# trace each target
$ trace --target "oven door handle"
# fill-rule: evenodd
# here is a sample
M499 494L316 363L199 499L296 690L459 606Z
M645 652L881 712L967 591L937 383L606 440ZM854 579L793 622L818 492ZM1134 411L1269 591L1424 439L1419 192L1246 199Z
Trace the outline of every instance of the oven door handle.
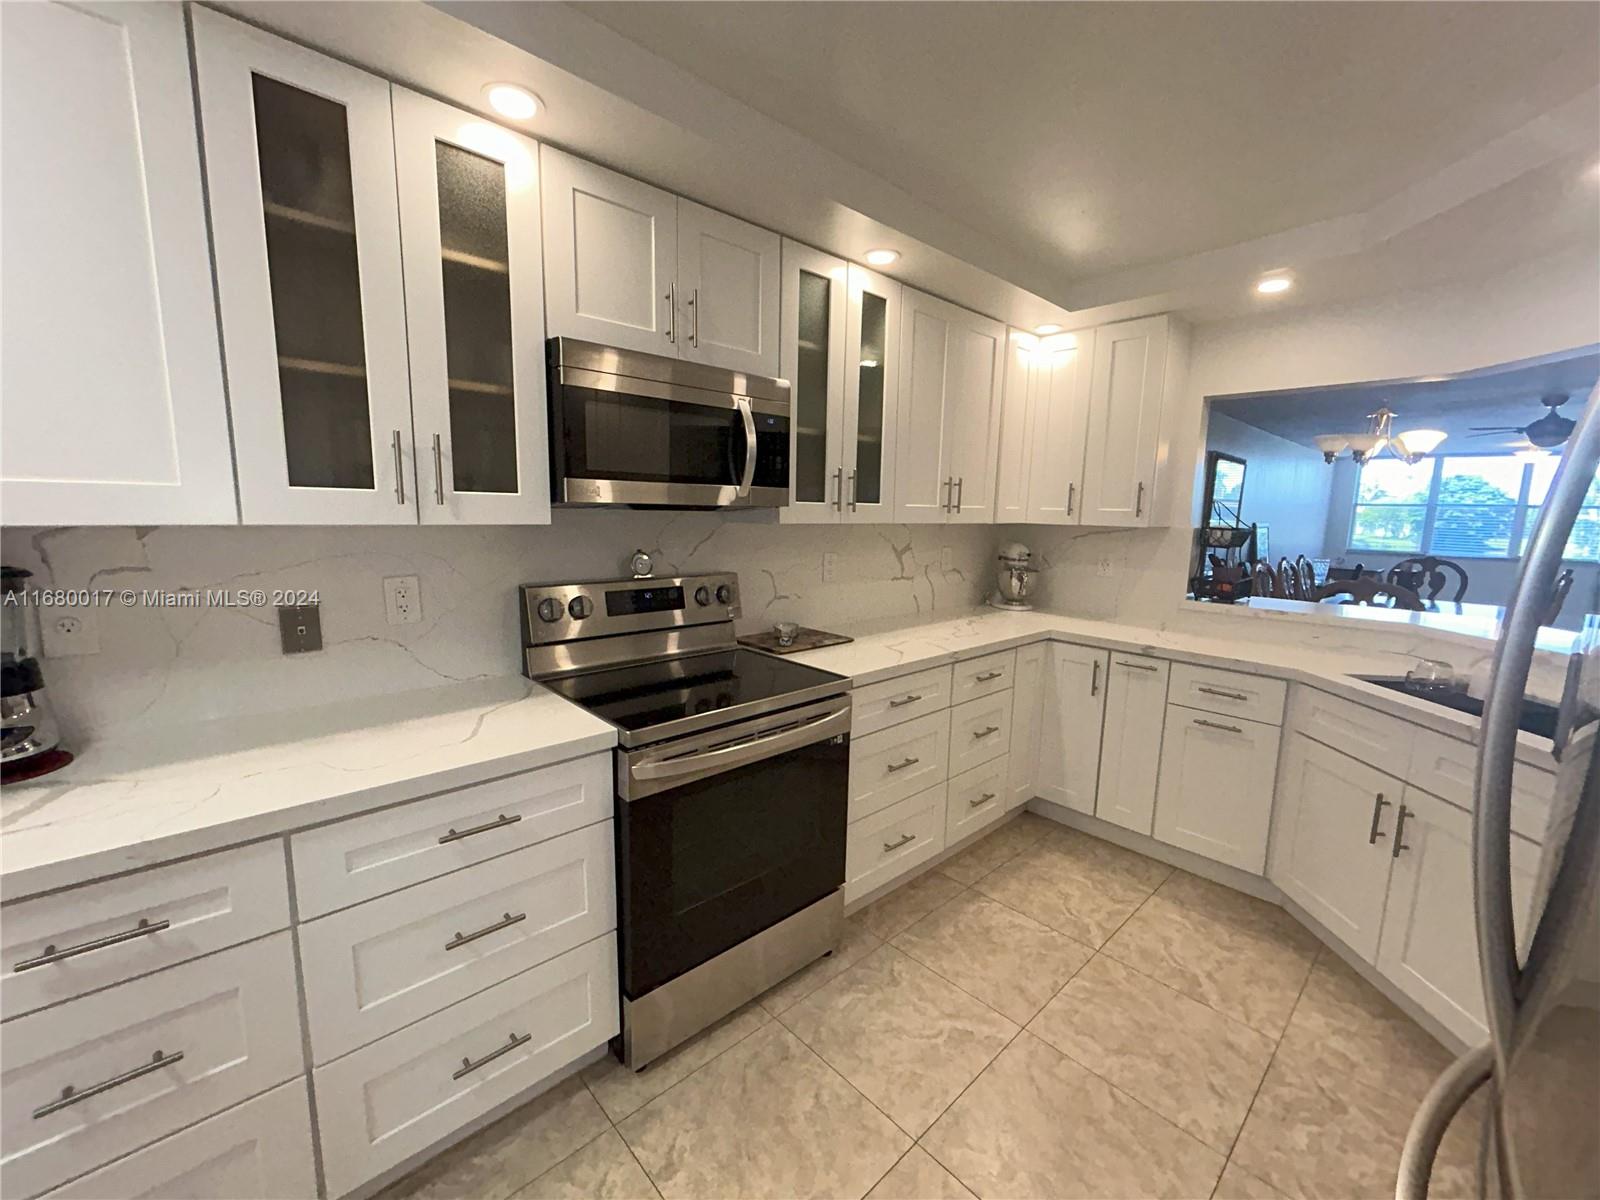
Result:
M735 401L743 423L746 445L746 454L742 477L738 486L737 496L741 499L748 498L753 482L756 468L757 446L757 436L750 399L738 396Z
M851 711L848 705L832 713L813 719L798 727L787 728L726 747L680 757L631 765L628 770L631 778L642 781L652 781L725 771L849 731Z

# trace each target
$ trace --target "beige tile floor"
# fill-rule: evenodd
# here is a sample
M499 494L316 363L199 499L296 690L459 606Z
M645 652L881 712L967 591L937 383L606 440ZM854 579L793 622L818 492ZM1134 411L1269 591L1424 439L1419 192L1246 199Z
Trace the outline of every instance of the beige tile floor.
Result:
M1448 1058L1445 1051L1278 908L1027 814L850 919L842 947L637 1075L607 1058L435 1159L387 1190L379 1200L537 1200L544 1197L698 1198L870 1196L874 1200L979 1197L1377 1198L1391 1195L1402 1137L1416 1103ZM1458 1121L1432 1194L1441 1197L1471 1192L1472 1139Z

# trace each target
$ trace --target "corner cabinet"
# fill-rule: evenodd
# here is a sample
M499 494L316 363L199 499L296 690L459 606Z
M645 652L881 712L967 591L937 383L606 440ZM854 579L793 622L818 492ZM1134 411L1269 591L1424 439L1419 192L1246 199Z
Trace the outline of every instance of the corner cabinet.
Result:
M1048 667L1048 644L1036 643L1017 649L1013 693L1012 738L1009 765L1008 787L1009 791L1008 808L1022 807L1036 794L1038 783L1046 671Z
M0 350L0 504L10 525L233 523L237 518L184 18L181 5L38 3L0 6L0 107L4 108L3 346Z

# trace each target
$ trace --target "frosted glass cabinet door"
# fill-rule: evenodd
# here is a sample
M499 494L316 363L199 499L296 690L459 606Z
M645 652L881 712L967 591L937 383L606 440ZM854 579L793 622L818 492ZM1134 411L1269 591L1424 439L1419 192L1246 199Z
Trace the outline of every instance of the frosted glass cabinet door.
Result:
M844 507L844 469L843 462L845 383L844 366L847 335L847 263L787 239L782 244L783 278L780 376L791 381L791 484L789 504L778 511L782 523L838 523Z
M35 4L0 4L0 109L4 112L3 163L3 346L0 350L0 497L6 523L15 525L233 523L237 518L207 241L183 9L174 4Z
M242 513L245 523L414 523L417 519L390 89L386 81L198 7L192 15L226 365L231 401Z
M893 519L896 491L894 440L898 416L898 371L901 289L896 281L851 264L847 272L848 296L845 371L844 463L844 521L879 524Z
M394 109L415 436L419 462L419 513L423 523L548 523L550 507L537 145L530 139L423 96L396 87Z

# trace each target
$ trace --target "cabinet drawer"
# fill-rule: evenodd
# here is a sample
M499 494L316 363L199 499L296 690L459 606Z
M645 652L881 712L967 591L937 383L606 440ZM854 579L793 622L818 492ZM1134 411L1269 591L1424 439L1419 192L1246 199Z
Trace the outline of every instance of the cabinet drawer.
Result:
M1012 695L1008 690L995 696L970 701L953 709L951 715L949 770L952 777L1008 752L1010 742Z
M952 704L961 703L1013 687L1016 663L1016 650L1009 650L960 662L953 667Z
M1008 810L1006 784L1009 768L1009 757L1002 757L955 777L949 782L946 812L946 846L951 846L1003 817Z
M1408 781L1421 789L1470 811L1472 810L1477 746L1428 730L1411 727L1412 742ZM1543 843L1554 793L1555 775L1518 762L1513 771L1511 826L1513 831L1537 843Z
M406 805L293 835L291 841L300 918L309 919L598 822L612 816L613 784L610 754L603 753L441 794Z
M1260 676L1172 662L1168 700L1190 708L1279 725L1283 720L1287 687L1284 681Z
M1417 728L1386 713L1306 687L1297 687L1290 709L1292 726L1296 731L1361 761L1385 770L1398 771L1406 769L1411 754L1410 743Z
M6 1026L4 1063L0 1070L0 1138L5 1146L0 1168L0 1195L30 1196L292 1078L303 1070L294 963L288 931L185 964L21 1018ZM67 1086L84 1099L40 1116L40 1108L61 1099ZM158 1050L171 1064L154 1068L153 1056ZM96 1095L93 1087L123 1079Z
M159 1197L163 1200L202 1200L264 1198L275 1200L311 1200L317 1195L306 1080L302 1077L188 1128L48 1194L48 1200L103 1200L107 1197Z
M325 1062L616 927L613 824L608 821L302 925L300 933L313 1061Z
M891 804L942 782L946 776L949 742L950 712L942 710L866 736L852 739L850 759L850 783L849 820L858 820Z
M846 905L871 892L936 855L945 845L947 785L941 784L850 825L848 829L845 898Z
M862 736L947 707L950 702L952 670L946 666L910 674L853 690L852 735Z
M616 935L606 934L314 1071L327 1195L338 1197L429 1146L604 1043L619 1032Z
M282 840L276 839L6 906L0 929L0 1014L6 1019L289 926L288 888Z

